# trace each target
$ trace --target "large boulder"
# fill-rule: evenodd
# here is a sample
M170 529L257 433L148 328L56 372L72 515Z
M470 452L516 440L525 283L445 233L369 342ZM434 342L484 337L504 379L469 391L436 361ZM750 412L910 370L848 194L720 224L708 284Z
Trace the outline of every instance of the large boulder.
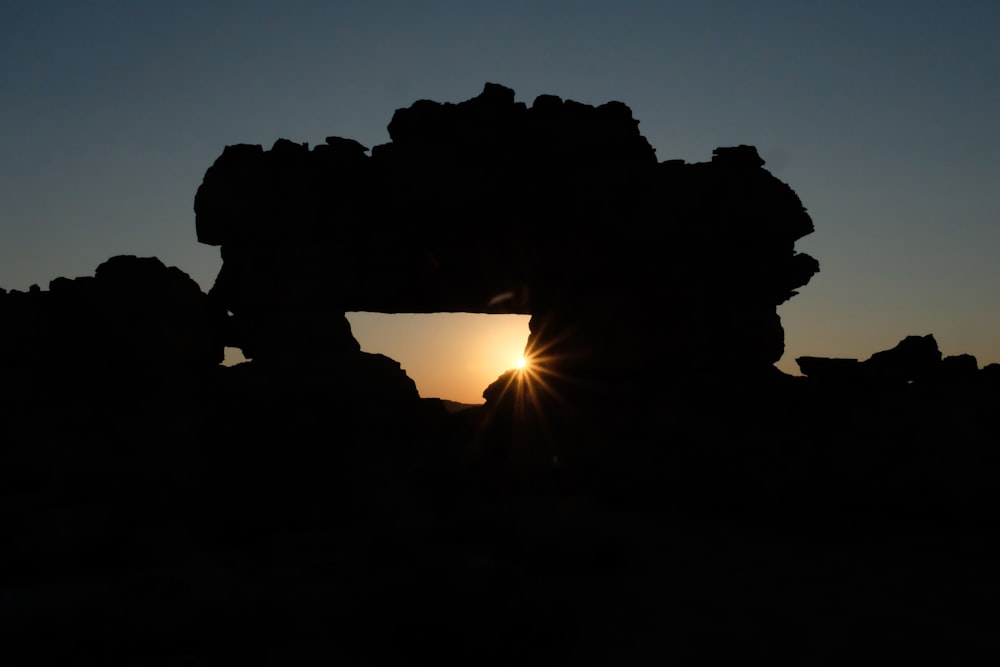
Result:
M922 336L908 336L891 349L877 352L863 362L853 359L842 359L804 356L796 359L802 373L812 381L845 385L863 386L889 386L915 383L954 385L973 384L985 379L988 373L979 369L977 360L973 355L963 354L943 358L933 334Z
M934 336L929 334L925 336L908 336L891 349L875 353L864 363L867 375L874 381L880 383L895 383L919 381L932 378L938 369L942 356Z

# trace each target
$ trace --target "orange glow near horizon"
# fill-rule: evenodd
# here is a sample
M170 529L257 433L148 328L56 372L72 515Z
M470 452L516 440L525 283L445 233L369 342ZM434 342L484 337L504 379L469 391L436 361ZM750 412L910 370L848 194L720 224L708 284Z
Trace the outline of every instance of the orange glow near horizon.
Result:
M560 355L554 352L554 347L559 347L571 333L568 332L554 338L547 338L547 343L543 346L532 344L527 345L523 356L518 358L523 364L519 363L515 371L507 375L501 390L504 396L513 395L515 414L522 417L532 416L545 422L545 417L542 398L549 402L553 401L567 408L571 408L560 394L558 385L574 380L556 369L562 365L558 363Z
M517 361L525 352L530 317L526 315L494 315L459 313L413 314L388 314L358 312L347 314L354 335L365 352L383 354L399 362L410 378L414 380L421 397L439 398L472 404L482 404L484 390L505 372L517 367Z
M489 315L458 313L418 314L362 313L347 313L354 336L365 352L382 354L399 362L406 373L416 384L421 397L445 399L470 404L483 404L482 392L505 372L514 369L527 372L529 363L524 356L530 316L524 315ZM229 366L247 361L240 349L226 347L224 365Z

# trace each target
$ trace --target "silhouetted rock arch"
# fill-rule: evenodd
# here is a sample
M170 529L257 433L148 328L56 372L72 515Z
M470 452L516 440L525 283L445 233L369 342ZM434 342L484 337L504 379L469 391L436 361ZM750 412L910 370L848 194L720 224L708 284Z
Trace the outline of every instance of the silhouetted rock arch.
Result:
M457 104L421 100L395 112L388 128L392 141L369 150L352 140L333 137L314 149L282 139L268 151L249 145L229 146L207 172L195 200L199 241L221 246L224 265L210 294L233 315L229 342L256 359L279 358L308 347L334 356L358 353L343 313L356 310L379 312L512 312L532 314L529 353L544 354L556 377L571 377L583 384L641 389L660 382L665 374L767 373L783 353L783 332L775 309L818 271L816 260L793 249L796 241L814 228L795 192L765 170L755 148L747 146L717 149L708 163L659 162L627 106L615 101L597 107L543 94L529 108L509 88L487 83L481 95Z
M392 143L372 150L338 137L313 150L282 140L271 149L230 147L210 170L197 200L200 239L222 246L225 266L209 296L182 272L153 258L113 257L90 276L0 294L0 514L5 520L5 655L52 653L49 663L160 663L262 655L423 664L446 657L471 664L615 662L696 662L714 637L733 636L721 653L779 645L790 655L851 655L877 635L892 655L981 655L996 644L994 628L973 604L993 575L1000 363L982 369L971 355L942 357L933 336L913 336L865 361L802 357L803 379L780 376L771 365L782 350L776 307L816 272L815 260L794 252L794 242L813 228L794 192L767 172L753 147L718 148L710 163L656 162L624 104L587 106L542 95L529 109L503 87L487 86L482 96L457 105L421 101L393 117ZM396 361L359 352L342 311L358 308L391 312L451 310L531 312L533 364L490 385L487 406L447 416L439 401L423 401ZM244 346L256 359L229 369L217 365L225 342ZM799 590L806 580L826 582L812 596Z

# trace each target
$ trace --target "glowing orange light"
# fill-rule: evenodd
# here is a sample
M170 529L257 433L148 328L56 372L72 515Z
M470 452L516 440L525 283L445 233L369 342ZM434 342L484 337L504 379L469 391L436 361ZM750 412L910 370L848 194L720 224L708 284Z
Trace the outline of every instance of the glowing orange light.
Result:
M556 388L557 384L566 382L569 378L553 368L556 358L546 349L548 345L541 347L533 346L529 340L529 349L515 361L513 372L507 374L505 383L501 389L501 397L508 396L512 399L515 407L515 414L525 416L530 412L543 419L546 417L538 411L542 406L542 399L546 398L565 405L565 401ZM552 343L558 343L562 338L557 338Z

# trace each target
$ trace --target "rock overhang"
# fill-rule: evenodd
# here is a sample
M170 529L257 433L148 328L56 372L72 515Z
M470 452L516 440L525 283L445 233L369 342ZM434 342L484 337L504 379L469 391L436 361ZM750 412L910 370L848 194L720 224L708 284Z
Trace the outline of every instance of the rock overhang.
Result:
M457 104L422 100L395 112L389 125L390 142L368 149L352 139L333 137L315 148L279 139L270 150L246 145L228 147L208 171L194 201L199 241L222 246L224 264L212 293L239 319L256 323L295 309L400 313L456 312L546 314L614 303L617 315L672 304L667 318L676 324L666 343L692 344L697 352L745 327L753 330L741 338L762 349L757 359L780 357L784 339L774 310L819 269L815 260L794 250L795 241L812 231L812 222L793 190L769 173L753 146L719 147L707 162L659 161L628 106L619 101L593 106L549 95L538 96L531 106L515 101L513 89L487 83L481 95ZM701 331L724 331L707 337Z

